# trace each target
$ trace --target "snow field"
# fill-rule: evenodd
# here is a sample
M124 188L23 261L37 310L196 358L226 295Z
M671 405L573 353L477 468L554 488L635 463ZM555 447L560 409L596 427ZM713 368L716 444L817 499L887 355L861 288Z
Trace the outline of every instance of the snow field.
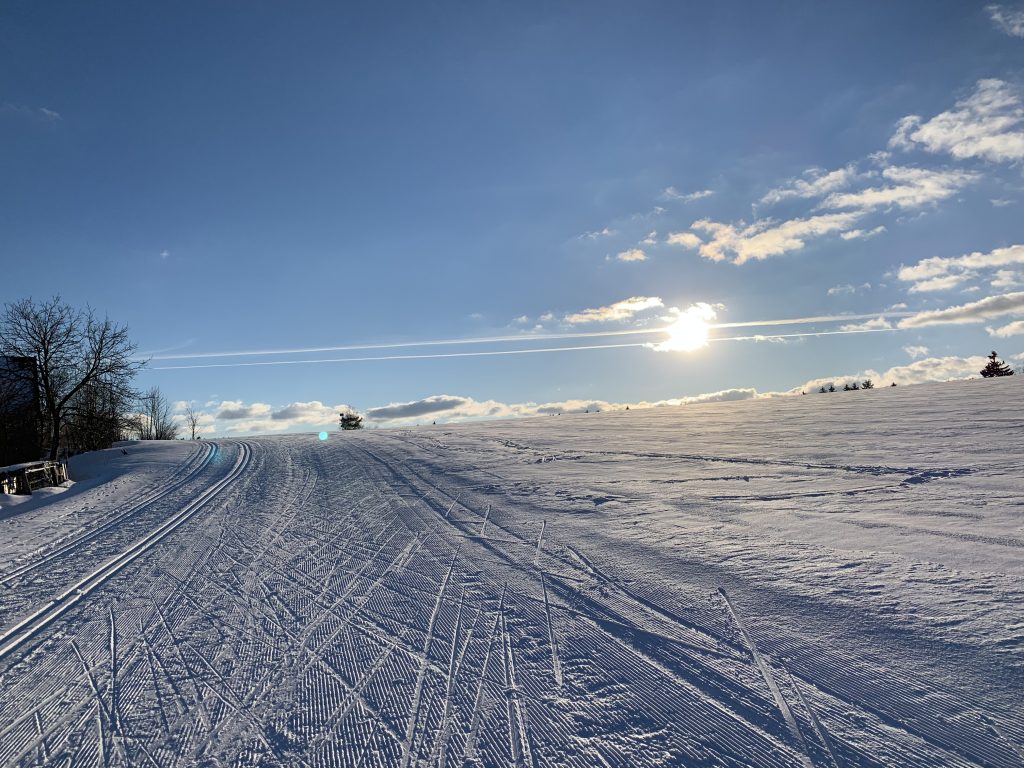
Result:
M0 591L0 764L27 765L594 766L1019 765L1024 763L1024 557L1024 445L1020 382L1006 380L888 389L763 401L336 435L323 444L314 435L217 441L216 449L179 444L134 464L115 479L3 521Z

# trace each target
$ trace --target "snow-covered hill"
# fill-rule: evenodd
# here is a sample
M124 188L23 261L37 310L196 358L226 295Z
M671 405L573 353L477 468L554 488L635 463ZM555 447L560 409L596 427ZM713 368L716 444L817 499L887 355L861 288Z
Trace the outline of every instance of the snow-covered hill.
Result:
M0 763L14 765L698 765L1022 765L1024 749L1024 381L1014 378L673 408L344 434L134 446L110 459L102 479L0 520Z

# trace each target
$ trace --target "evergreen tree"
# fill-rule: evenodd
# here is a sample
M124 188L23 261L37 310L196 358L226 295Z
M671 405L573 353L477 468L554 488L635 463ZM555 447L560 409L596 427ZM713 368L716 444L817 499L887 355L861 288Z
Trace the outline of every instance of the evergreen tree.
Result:
M898 385L894 382L892 382L890 386L892 387L896 387Z
M866 379L862 382L861 387L863 389L871 389L875 387L871 379Z
M833 383L828 384L828 389L827 391L831 393L836 392L836 389Z
M1011 367L1003 362L998 361L996 351L992 351L988 358L989 362L986 365L980 372L982 376L986 378L1008 376L1015 374Z
M357 430L363 428L363 417L353 412L343 412L339 414L340 429L345 430Z
M851 386L847 383L848 384L844 384L843 391L849 391L851 390Z
M825 387L823 386L821 386L819 390L820 393L826 393L827 391Z

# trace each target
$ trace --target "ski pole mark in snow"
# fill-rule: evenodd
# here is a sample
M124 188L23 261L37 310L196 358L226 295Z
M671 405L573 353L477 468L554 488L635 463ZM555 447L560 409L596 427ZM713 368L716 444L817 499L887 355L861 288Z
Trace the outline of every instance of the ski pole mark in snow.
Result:
M541 553L546 525L546 520L543 519L540 533L537 541L536 550L533 561L534 566L538 565L538 560Z
M562 670L558 650L558 644L554 630L544 574L540 573L548 631L548 637L551 651L552 669L554 680L557 687L561 688L563 683Z
M772 695L794 739L803 751L802 761L807 768L813 768L813 764L807 754L807 747L795 718L779 688L769 665L762 656L755 642L741 621L727 593L723 587L719 587L719 592L739 631L750 649L752 657Z

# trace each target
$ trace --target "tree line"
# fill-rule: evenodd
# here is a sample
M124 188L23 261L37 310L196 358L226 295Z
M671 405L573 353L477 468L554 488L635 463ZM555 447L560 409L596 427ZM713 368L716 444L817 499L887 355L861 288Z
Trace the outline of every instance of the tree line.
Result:
M65 455L109 447L114 441L134 437L140 439L174 439L178 432L171 405L157 387L141 393L134 387L134 379L147 363L137 357L137 345L130 339L128 328L96 313L91 307L74 308L58 296L44 302L28 298L6 305L0 320L0 353L7 361L16 360L23 364L4 364L0 392L4 413L20 394L35 404L20 411L34 418L40 446L51 461Z

